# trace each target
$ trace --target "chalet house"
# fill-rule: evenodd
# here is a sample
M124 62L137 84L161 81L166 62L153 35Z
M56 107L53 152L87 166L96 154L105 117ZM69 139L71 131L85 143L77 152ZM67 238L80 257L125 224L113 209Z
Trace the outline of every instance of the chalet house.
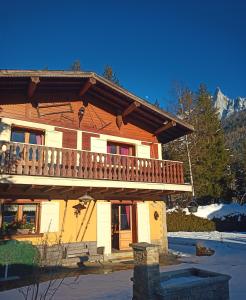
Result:
M161 145L185 135L193 131L193 127L172 115L156 107L96 74L91 72L1 70L0 75L0 196L1 202L0 213L1 239L13 239L31 242L38 245L45 236L51 245L61 243L65 245L79 243L90 254L95 253L98 247L104 247L104 255L110 255L114 250L127 250L132 242L146 242L159 243L164 252L167 248L167 238L164 200L167 195L176 193L191 192L191 185L184 182L182 162L162 160L162 149Z

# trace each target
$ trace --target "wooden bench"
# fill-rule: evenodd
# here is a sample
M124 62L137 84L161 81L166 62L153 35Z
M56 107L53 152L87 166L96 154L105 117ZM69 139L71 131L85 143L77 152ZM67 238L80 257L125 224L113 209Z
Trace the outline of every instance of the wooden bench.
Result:
M65 248L65 257L68 258L73 258L77 257L88 256L89 254L89 253L88 249L77 246L72 245L71 247L69 246Z

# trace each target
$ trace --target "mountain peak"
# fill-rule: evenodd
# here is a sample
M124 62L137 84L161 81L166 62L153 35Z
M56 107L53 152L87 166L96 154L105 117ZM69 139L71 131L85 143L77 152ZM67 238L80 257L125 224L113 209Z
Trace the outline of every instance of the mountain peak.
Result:
M214 106L217 108L220 118L225 118L235 112L241 111L246 109L246 98L238 97L235 99L231 99L225 95L223 93L219 87L217 87L213 98Z

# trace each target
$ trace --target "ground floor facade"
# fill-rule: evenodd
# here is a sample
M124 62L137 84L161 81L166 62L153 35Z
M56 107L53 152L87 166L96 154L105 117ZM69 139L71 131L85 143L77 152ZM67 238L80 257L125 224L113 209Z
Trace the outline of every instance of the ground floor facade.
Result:
M136 242L146 242L159 244L163 252L167 251L167 240L165 204L163 201L129 201L113 200L109 201L101 200L92 200L86 203L75 200L9 200L2 200L1 209L2 239L12 239L24 241L28 241L35 245L41 245L45 243L50 246L61 244L63 245L78 244L82 245L88 255L95 254L101 248L105 257L116 251L126 251L131 249L130 244Z

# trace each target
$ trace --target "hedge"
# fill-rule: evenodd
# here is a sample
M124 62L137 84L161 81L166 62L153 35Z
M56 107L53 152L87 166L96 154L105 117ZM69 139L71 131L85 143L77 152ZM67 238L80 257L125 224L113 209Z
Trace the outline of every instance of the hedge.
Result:
M16 240L10 240L6 241L2 241L0 244L0 263L1 265L10 264L8 265L19 264L32 266L38 264L39 253L37 248L30 243L26 242L20 242Z
M226 216L222 219L217 218L213 218L212 220L216 225L216 230L219 231L234 231L245 232L246 230L246 215L239 214L239 215L230 216Z
M216 226L214 221L209 220L201 218L191 214L190 215L186 215L184 211L179 210L169 213L167 213L167 229L169 232L184 231L195 232L212 231L216 230Z

